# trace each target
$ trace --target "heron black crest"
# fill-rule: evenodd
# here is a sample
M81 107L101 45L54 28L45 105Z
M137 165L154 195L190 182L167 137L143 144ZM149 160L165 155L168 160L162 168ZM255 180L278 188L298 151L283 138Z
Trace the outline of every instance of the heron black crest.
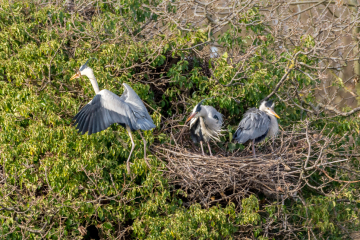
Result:
M274 103L273 100L266 100L264 99L260 101L260 107L263 103L265 107L270 108L274 107Z
M196 112L200 112L201 111L201 107L202 103L207 99L204 99L200 101L197 105Z
M197 106L196 111L196 112L200 112L201 108L201 106L203 103L205 101L214 98L212 97L210 98L206 98L200 101Z
M273 100L269 100L265 102L265 106L271 108L273 104Z

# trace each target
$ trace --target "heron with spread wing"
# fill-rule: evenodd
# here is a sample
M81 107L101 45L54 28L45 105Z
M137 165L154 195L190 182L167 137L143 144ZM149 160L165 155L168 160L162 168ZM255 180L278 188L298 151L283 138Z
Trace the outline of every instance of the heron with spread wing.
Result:
M77 73L72 76L70 80L84 76L88 77L96 94L94 98L79 111L74 118L76 127L81 134L85 134L87 131L89 135L105 130L114 123L117 123L126 128L131 140L132 146L130 153L127 160L127 170L130 174L130 158L135 146L131 131L138 131L144 143L144 158L149 168L150 166L146 158L146 141L142 135L140 130L149 130L156 127L141 99L130 86L125 83L123 85L125 89L123 94L120 97L109 90L104 89L100 91L98 84L92 69L87 65L90 59L85 64L81 66Z
M186 123L190 120L190 130L191 138L194 143L200 143L201 148L202 152L202 155L205 155L203 148L203 142L207 143L211 157L212 155L213 157L209 143L210 139L212 139L216 141L220 141L221 129L223 122L222 114L217 111L216 109L211 106L203 105L201 104L207 99L204 99L194 107L192 113L186 121Z
M255 144L264 140L267 136L272 137L276 136L279 130L278 122L276 118L281 118L274 112L274 104L272 100L268 101L262 101L260 105L259 109L255 108L251 108L247 111L245 113L243 118L240 122L238 127L232 139L239 143L244 143L248 141L248 140L252 140L252 148L254 157L256 157L255 150Z

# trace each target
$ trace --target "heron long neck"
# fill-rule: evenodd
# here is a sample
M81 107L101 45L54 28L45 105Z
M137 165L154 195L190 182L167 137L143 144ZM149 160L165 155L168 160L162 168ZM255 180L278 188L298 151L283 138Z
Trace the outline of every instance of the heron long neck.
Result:
M279 131L279 127L278 122L275 116L274 116L270 114L267 115L271 118L269 119L271 119L268 133L268 136L272 137L277 135L278 131Z
M91 83L96 94L98 94L99 90L100 92L99 87L97 81L93 73L88 74L87 76L89 79Z

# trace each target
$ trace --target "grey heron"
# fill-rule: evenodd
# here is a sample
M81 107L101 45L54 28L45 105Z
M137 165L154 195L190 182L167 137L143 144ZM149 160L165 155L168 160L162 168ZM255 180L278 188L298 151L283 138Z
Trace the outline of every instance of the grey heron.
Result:
M251 108L245 112L243 118L240 122L238 127L232 139L239 143L244 143L248 141L248 140L252 140L252 148L254 157L256 157L255 152L255 143L260 142L265 139L266 136L272 137L276 136L279 129L278 123L276 118L281 118L274 112L274 104L272 100L266 101L265 100L261 102L259 109L255 108Z
M140 130L149 130L156 127L141 99L130 86L125 83L122 84L125 88L123 93L120 97L109 90L104 89L100 91L98 84L93 71L87 64L90 59L80 67L76 74L73 75L70 80L81 77L83 75L88 77L96 94L94 98L79 111L74 118L76 127L81 134L88 132L88 135L102 131L106 129L114 123L117 123L126 129L131 139L132 147L127 160L127 170L130 174L130 158L135 146L131 131L138 131L144 143L144 159L149 168L151 168L146 158L146 141L142 135Z
M200 142L202 153L204 156L203 141L207 143L211 157L212 155L213 157L209 143L210 139L212 139L216 141L220 141L219 137L221 134L221 129L223 122L222 114L217 111L216 109L211 106L203 105L201 104L207 99L204 99L193 108L192 114L187 118L186 123L190 120L190 131L192 142L196 143Z

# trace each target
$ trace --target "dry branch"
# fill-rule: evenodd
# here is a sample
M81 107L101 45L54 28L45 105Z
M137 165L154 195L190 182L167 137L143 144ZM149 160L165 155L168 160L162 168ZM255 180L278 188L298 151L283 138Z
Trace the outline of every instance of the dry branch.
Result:
M158 158L166 163L167 170L163 173L176 188L180 188L186 192L188 198L192 201L200 202L207 207L217 202L224 201L237 201L254 192L261 192L270 198L276 199L296 196L306 184L313 188L315 183L308 179L314 172L323 173L328 177L316 187L322 189L333 181L344 181L330 175L326 169L336 168L349 158L339 160L335 158L332 145L340 141L339 136L329 134L325 136L316 131L308 129L306 123L299 127L285 131L275 141L275 147L272 151L272 140L257 146L259 155L255 158L246 149L240 152L230 153L219 151L214 157L201 155L191 149L189 142L186 140L187 136L181 133L181 139L177 141L176 145L170 144L152 145L151 150Z

